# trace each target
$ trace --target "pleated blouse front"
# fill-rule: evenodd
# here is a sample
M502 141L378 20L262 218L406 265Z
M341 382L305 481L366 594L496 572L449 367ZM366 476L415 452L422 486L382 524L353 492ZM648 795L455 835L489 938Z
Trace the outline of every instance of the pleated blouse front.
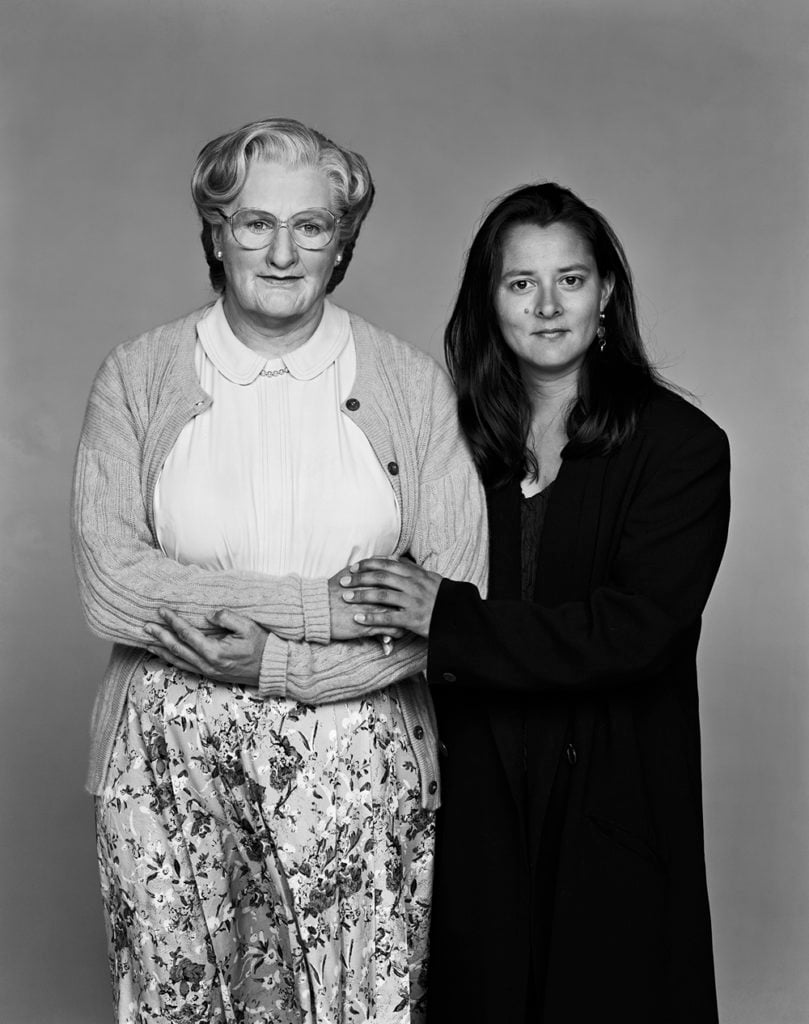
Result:
M247 348L233 335L220 300L199 323L195 358L200 383L213 399L210 408L187 423L166 461L155 492L155 520L161 549L173 559L210 568L252 570L274 575L295 573L308 577L327 577L359 558L392 552L399 536L400 517L394 492L365 435L339 408L350 392L356 372L356 355L348 313L327 301L319 327L304 345L280 359L270 359Z

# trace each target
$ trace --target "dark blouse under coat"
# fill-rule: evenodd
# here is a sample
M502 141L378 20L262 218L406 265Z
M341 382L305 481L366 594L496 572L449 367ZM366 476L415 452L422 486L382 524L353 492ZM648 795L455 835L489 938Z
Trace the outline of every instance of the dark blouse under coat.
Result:
M726 435L706 415L674 393L656 387L632 440L608 457L570 457L566 452L546 510L538 557L534 602L520 602L520 486L488 492L491 545L490 592L485 602L471 584L443 581L432 618L428 667L444 750L434 899L429 1024L526 1024L590 1024L603 1019L635 1024L712 1024L717 1013L704 856L696 660L702 613L725 547L729 512L729 451ZM529 762L531 802L526 803L525 771ZM533 743L529 761L526 750L526 720Z

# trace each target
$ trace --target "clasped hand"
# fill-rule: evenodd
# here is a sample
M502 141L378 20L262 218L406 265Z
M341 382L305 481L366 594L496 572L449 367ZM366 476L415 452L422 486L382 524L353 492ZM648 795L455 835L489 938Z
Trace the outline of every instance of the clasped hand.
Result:
M376 632L386 632L395 636L394 631L406 631L427 638L437 594L442 580L440 575L420 567L410 560L391 557L372 557L354 564L339 577L343 601L362 607L354 610L353 619L357 623Z
M442 577L407 560L380 557L365 559L339 572L328 581L332 640L345 640L375 637L381 641L386 656L392 652L392 641L409 633L427 637L435 600ZM258 685L263 652L269 632L250 618L225 608L208 617L213 631L201 631L173 610L159 608L160 622L147 623L144 627L148 640L144 645L149 651L179 669L204 676L214 681L252 686Z
M150 641L144 645L149 651L168 663L185 671L201 675L215 681L254 686L258 685L261 663L268 632L253 620L231 610L219 610L207 618L215 632L205 632L194 627L180 615L167 608L159 608L161 622L147 623L144 629Z

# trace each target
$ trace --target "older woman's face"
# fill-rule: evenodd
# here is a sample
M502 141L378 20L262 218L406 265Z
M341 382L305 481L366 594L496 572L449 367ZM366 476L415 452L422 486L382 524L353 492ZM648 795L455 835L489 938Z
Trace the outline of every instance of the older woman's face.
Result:
M588 243L567 224L558 223L543 227L528 223L511 226L504 235L501 272L494 288L494 306L503 338L517 358L524 376L547 380L577 374L599 326L599 314L606 305L612 291L612 281L601 279Z
M297 248L289 230L280 227L267 249L247 250L239 247L226 223L213 227L214 246L221 251L226 279L225 305L232 325L245 324L253 331L277 337L309 327L314 330L320 320L326 289L340 248L337 233L325 249L314 251ZM282 221L301 211L314 208L325 208L335 213L328 178L316 168L292 168L280 163L261 160L251 163L241 194L224 209L228 215L245 208L258 209L271 214Z

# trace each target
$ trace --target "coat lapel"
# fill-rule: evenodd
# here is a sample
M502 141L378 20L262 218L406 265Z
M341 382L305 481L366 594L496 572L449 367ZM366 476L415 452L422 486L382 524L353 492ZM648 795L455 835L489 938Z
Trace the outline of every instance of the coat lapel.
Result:
M534 600L540 604L548 605L583 599L589 592L592 583L593 563L598 534L607 458L565 458L555 482L546 513L538 555Z
M551 605L584 598L591 586L607 458L565 458L555 483L546 511L538 557L534 600L539 604ZM490 575L489 598L497 600L519 600L521 596L521 516L519 483L487 492L490 533ZM542 790L534 790L535 800L531 815L531 848L536 852L555 769L565 740L569 722L568 702L560 695L548 695L540 699L543 728L541 756L549 762L539 776L547 783ZM513 701L498 701L489 714L492 731L519 813L523 815L523 780L524 762L523 731L526 700L517 696Z
M534 601L542 606L586 599L593 582L607 458L566 458L563 462L547 507L538 556ZM571 739L574 726L570 700L560 694L549 695L540 701L541 737L537 752L540 759L533 785L533 799L529 814L529 853L532 863L536 863L548 805L555 777L566 743Z
M487 501L490 535L490 561L489 598L495 600L519 600L521 587L521 544L520 489L518 484L510 484L505 487L487 490ZM512 700L498 700L495 707L490 706L489 719L500 758L504 766L512 794L520 811L522 807L523 733L522 701L516 697Z
M520 489L518 484L513 483L503 487L486 491L490 536L490 574L489 597L493 599L519 599L521 573L520 550L521 545L520 526Z

